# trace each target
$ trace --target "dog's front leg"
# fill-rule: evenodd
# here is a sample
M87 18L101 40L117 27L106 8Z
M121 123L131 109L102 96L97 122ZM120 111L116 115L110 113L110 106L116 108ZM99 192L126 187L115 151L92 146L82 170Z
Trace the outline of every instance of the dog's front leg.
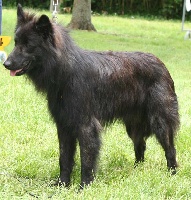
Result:
M81 182L80 187L82 190L85 185L89 185L94 179L95 172L96 168L96 161L99 153L100 147L99 131L95 124L91 123L90 125L82 126L78 136L80 148L81 164Z
M74 156L76 149L76 137L71 133L70 133L62 128L57 127L58 131L59 146L60 154L59 162L60 166L60 175L57 185L63 185L67 187L69 186L70 182L70 175L72 171L74 163Z

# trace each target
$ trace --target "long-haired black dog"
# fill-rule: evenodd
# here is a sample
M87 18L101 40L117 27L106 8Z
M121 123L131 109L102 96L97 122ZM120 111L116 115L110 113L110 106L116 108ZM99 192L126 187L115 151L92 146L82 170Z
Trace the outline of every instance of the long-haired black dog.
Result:
M19 76L25 74L31 79L38 91L44 92L47 96L49 110L56 124L58 133L60 154L59 162L60 166L60 174L59 183L68 186L70 182L70 176L73 167L77 141L79 141L81 161L81 187L89 184L93 181L96 163L100 148L100 142L99 135L102 126L112 123L114 120L119 119L124 122L127 132L134 144L136 163L144 161L144 154L146 147L146 139L154 133L165 152L167 163L167 167L176 173L177 162L176 161L176 151L174 145L174 137L179 125L179 119L177 97L175 93L173 81L168 71L163 63L152 54L139 52L100 52L83 50L74 44L66 29L58 24L52 23L45 14L38 18L32 14L24 12L21 6L18 4L17 17L18 17L15 32L15 46L4 65L10 72L12 76Z

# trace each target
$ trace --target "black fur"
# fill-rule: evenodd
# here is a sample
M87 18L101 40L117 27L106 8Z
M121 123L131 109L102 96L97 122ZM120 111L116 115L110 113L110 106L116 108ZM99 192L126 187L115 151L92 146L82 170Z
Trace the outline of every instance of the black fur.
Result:
M83 50L74 44L66 29L58 24L51 23L47 16L43 15L39 18L23 11L19 4L17 13L18 17L15 33L15 47L4 64L7 69L11 70L12 75L18 75L26 74L32 81L38 91L44 92L47 96L49 110L56 124L58 133L60 153L60 183L67 185L70 183L70 176L74 162L74 156L76 148L76 142L78 141L80 146L81 166L81 186L89 184L93 181L97 158L99 153L100 145L99 135L101 127L113 122L114 120L119 119L124 122L127 132L134 144L136 163L144 161L144 154L146 147L146 140L150 135L154 134L164 149L168 168L176 172L177 163L176 160L176 151L174 145L174 137L179 125L178 104L173 81L168 71L163 63L152 54L139 52L100 52Z

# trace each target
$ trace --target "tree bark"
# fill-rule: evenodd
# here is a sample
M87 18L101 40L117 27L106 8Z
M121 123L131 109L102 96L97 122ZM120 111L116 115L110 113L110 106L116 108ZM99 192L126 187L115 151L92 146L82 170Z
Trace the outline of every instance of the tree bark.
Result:
M69 28L74 29L79 29L83 30L96 31L96 30L94 26L91 22L91 0L74 0L72 14L72 18L69 24L68 25Z

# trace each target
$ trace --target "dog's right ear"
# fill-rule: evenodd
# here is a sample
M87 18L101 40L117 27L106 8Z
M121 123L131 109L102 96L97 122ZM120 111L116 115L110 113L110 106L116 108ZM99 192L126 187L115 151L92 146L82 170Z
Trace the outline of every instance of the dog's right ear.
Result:
M25 14L22 8L21 4L18 4L17 9L17 24L21 24L25 23L26 18L25 20Z
M49 16L43 15L38 19L38 21L36 23L36 30L39 34L43 36L45 40L52 32L52 26L50 21L48 17Z

